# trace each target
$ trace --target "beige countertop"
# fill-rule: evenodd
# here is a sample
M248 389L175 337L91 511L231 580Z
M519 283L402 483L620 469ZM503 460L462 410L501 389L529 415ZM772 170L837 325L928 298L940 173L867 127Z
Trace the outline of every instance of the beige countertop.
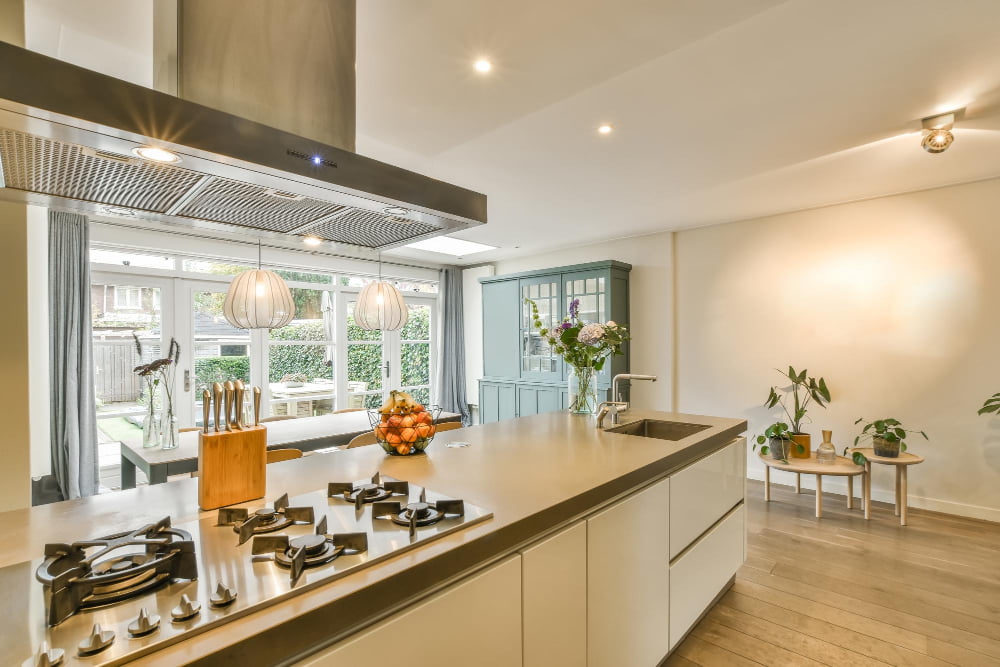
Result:
M709 425L707 429L676 442L598 431L592 417L555 412L440 433L422 457L387 457L378 446L363 447L268 465L268 498L286 491L291 496L324 488L329 481L347 481L369 477L377 471L477 505L493 513L493 518L240 619L237 623L210 630L140 660L139 664L181 664L235 659L247 664L279 664L295 652L332 640L460 575L512 551L560 525L582 515L612 499L708 454L745 432L746 420L645 411L629 411L621 416L622 424L645 417ZM40 557L47 542L73 541L124 530L170 515L175 524L213 514L198 511L196 478L0 514L7 535L0 545L0 567ZM470 442L470 447L448 448L448 442Z

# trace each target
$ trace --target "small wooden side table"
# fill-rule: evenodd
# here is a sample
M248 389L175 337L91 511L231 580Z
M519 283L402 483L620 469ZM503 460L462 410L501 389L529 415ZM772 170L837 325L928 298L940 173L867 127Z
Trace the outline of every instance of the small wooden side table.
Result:
M907 526L907 470L910 465L918 464L924 461L924 457L906 452L900 452L899 457L885 457L876 455L873 448L855 448L851 450L852 455L856 452L862 454L866 460L865 468L866 472L864 493L865 511L865 518L870 518L871 480L871 462L895 466L896 475L895 482L895 515L900 517L900 525Z
M837 456L835 462L830 464L818 462L814 452L809 459L789 458L787 464L762 453L757 455L765 466L765 501L770 501L770 472L772 468L779 470L796 473L796 493L801 492L800 474L811 474L816 476L816 518L822 518L822 476L847 476L848 488L846 504L848 509L853 509L853 476L866 474L866 468L855 464L849 458ZM868 519L867 503L865 503L866 517Z

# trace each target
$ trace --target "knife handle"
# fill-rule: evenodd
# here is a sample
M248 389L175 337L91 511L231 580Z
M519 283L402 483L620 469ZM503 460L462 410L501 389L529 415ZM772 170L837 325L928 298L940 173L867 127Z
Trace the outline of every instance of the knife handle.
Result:
M222 383L217 382L213 384L214 406L214 428L216 433L220 432L220 416L223 400L224 391Z
M211 393L207 388L202 391L203 407L203 421L202 430L205 434L209 432L209 422L211 407Z
M245 386L242 380L237 379L234 384L235 392L234 419L235 425L237 429L244 429L244 422L243 408L244 402Z
M225 430L229 431L234 430L234 424L232 418L232 411L235 387L233 381L227 381L224 383L225 399Z
M254 386L253 389L254 421L255 426L260 426L260 414L262 394L261 386Z

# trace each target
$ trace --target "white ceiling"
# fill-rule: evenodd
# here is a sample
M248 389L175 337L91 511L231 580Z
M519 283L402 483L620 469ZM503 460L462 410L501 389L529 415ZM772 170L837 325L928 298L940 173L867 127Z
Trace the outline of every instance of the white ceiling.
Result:
M564 245L721 222L1000 175L1000 3L996 0L837 0L618 0L511 0L489 2L461 0L367 0L358 4L358 151L488 194L489 225L455 235L501 248L462 259L470 264ZM919 149L919 118L948 108L969 104L950 151L933 157ZM491 59L495 69L485 76L474 73L471 62L480 57ZM598 136L595 128L606 121L616 128L610 136Z

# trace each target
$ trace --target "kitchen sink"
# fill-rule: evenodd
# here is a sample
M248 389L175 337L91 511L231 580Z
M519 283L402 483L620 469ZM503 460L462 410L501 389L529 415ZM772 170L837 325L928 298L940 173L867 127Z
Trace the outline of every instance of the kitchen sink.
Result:
M707 425L650 419L644 419L606 429L609 432L673 441L681 440L711 427Z

